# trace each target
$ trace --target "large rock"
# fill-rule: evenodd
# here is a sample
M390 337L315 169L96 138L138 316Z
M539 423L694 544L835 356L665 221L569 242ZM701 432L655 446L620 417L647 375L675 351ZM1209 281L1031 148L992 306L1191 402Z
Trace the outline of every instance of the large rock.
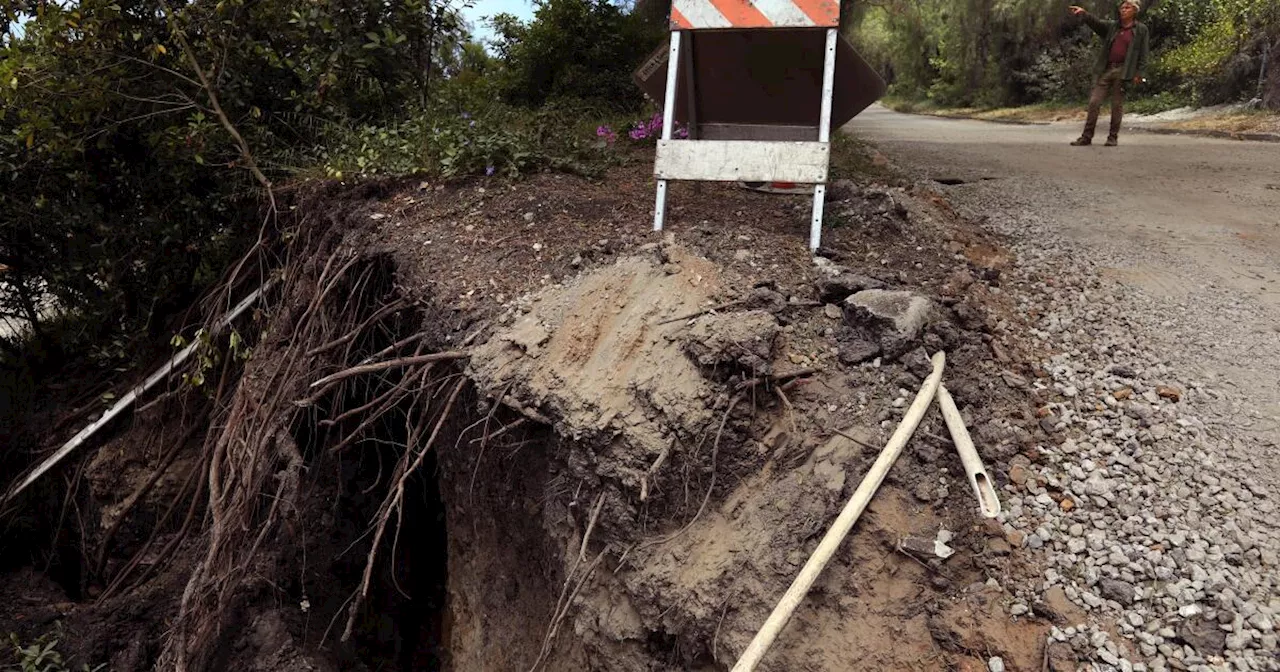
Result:
M1227 633L1222 630L1216 622L1197 616L1182 623L1177 630L1178 638L1204 656L1221 656L1225 651Z
M1118 603L1125 606L1129 606L1133 604L1135 600L1135 590L1132 585L1123 581L1111 579L1101 579L1099 586L1099 593L1106 599L1113 600Z
M879 345L885 358L895 359L912 348L933 313L933 303L928 299L908 291L879 289L866 289L850 296L845 300L844 315L846 323L853 329L875 340Z
M885 286L883 282L865 275L849 272L841 272L838 276L821 278L815 282L819 300L825 303L836 303L843 301L851 295L869 289L881 289Z

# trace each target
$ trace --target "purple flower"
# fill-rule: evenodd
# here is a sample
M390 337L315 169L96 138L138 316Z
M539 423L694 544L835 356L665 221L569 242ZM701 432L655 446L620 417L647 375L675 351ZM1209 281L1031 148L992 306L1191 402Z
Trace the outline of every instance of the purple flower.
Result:
M488 165L486 168L485 172L486 176L491 176L493 175L495 171L495 167L492 165Z
M461 114L461 118L464 119L470 119L471 117L472 116L468 113L470 112L463 111Z
M608 143L613 143L616 139L616 133L607 125L602 125L598 127L596 132L597 136L603 139Z

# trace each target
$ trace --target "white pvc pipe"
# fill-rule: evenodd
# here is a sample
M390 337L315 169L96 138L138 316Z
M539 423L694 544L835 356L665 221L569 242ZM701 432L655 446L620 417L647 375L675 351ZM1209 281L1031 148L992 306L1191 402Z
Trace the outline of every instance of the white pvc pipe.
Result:
M994 486L984 467L958 409L954 401L945 386L940 385L937 391L937 398L939 406L980 507L982 515L988 518L994 518L999 514L1001 506Z
M191 356L198 344L193 342L178 353L139 385L126 394L97 420L84 428L36 467L26 476L11 486L0 502L0 506L5 505L78 448L100 429L132 405L138 398L167 377ZM215 334L241 314L259 298L270 282L270 281L246 297L215 324L213 330Z
M935 396L940 385L945 359L944 353L940 351L932 357L933 371L926 380L894 433L840 514L733 668L731 672L750 672L754 670L860 516L876 492L918 425Z

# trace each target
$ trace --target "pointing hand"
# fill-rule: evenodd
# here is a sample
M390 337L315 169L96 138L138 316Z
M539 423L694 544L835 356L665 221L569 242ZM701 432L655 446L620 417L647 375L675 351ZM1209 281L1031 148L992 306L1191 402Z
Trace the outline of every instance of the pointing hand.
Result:
M1072 6L1068 8L1072 14L1077 16L1082 15L1088 13L1083 7L1077 6Z

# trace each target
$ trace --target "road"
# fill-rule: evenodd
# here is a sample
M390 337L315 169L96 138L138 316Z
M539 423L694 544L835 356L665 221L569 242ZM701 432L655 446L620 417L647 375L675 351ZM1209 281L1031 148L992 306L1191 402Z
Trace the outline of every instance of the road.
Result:
M1122 132L1120 148L1072 147L1067 144L1080 133L1078 124L1014 125L898 114L876 105L855 119L848 128L873 141L898 161L923 169L931 177L974 181L985 178L1041 188L1045 201L1030 205L1059 224L1064 234L1098 246L1123 245L1141 250L1144 256L1115 272L1151 291L1171 295L1193 293L1208 280L1255 296L1274 307L1280 306L1280 144Z
M1268 462L1280 473L1280 144L1122 131L1118 148L1068 146L1079 133L1078 124L1014 125L899 114L875 105L853 120L847 129L877 146L895 164L920 177L965 183L941 188L969 215L985 218L1035 255L1063 256L1101 283L1120 283L1140 341L1159 344L1169 368L1221 389L1227 401L1218 410L1222 426L1244 426L1270 446Z

